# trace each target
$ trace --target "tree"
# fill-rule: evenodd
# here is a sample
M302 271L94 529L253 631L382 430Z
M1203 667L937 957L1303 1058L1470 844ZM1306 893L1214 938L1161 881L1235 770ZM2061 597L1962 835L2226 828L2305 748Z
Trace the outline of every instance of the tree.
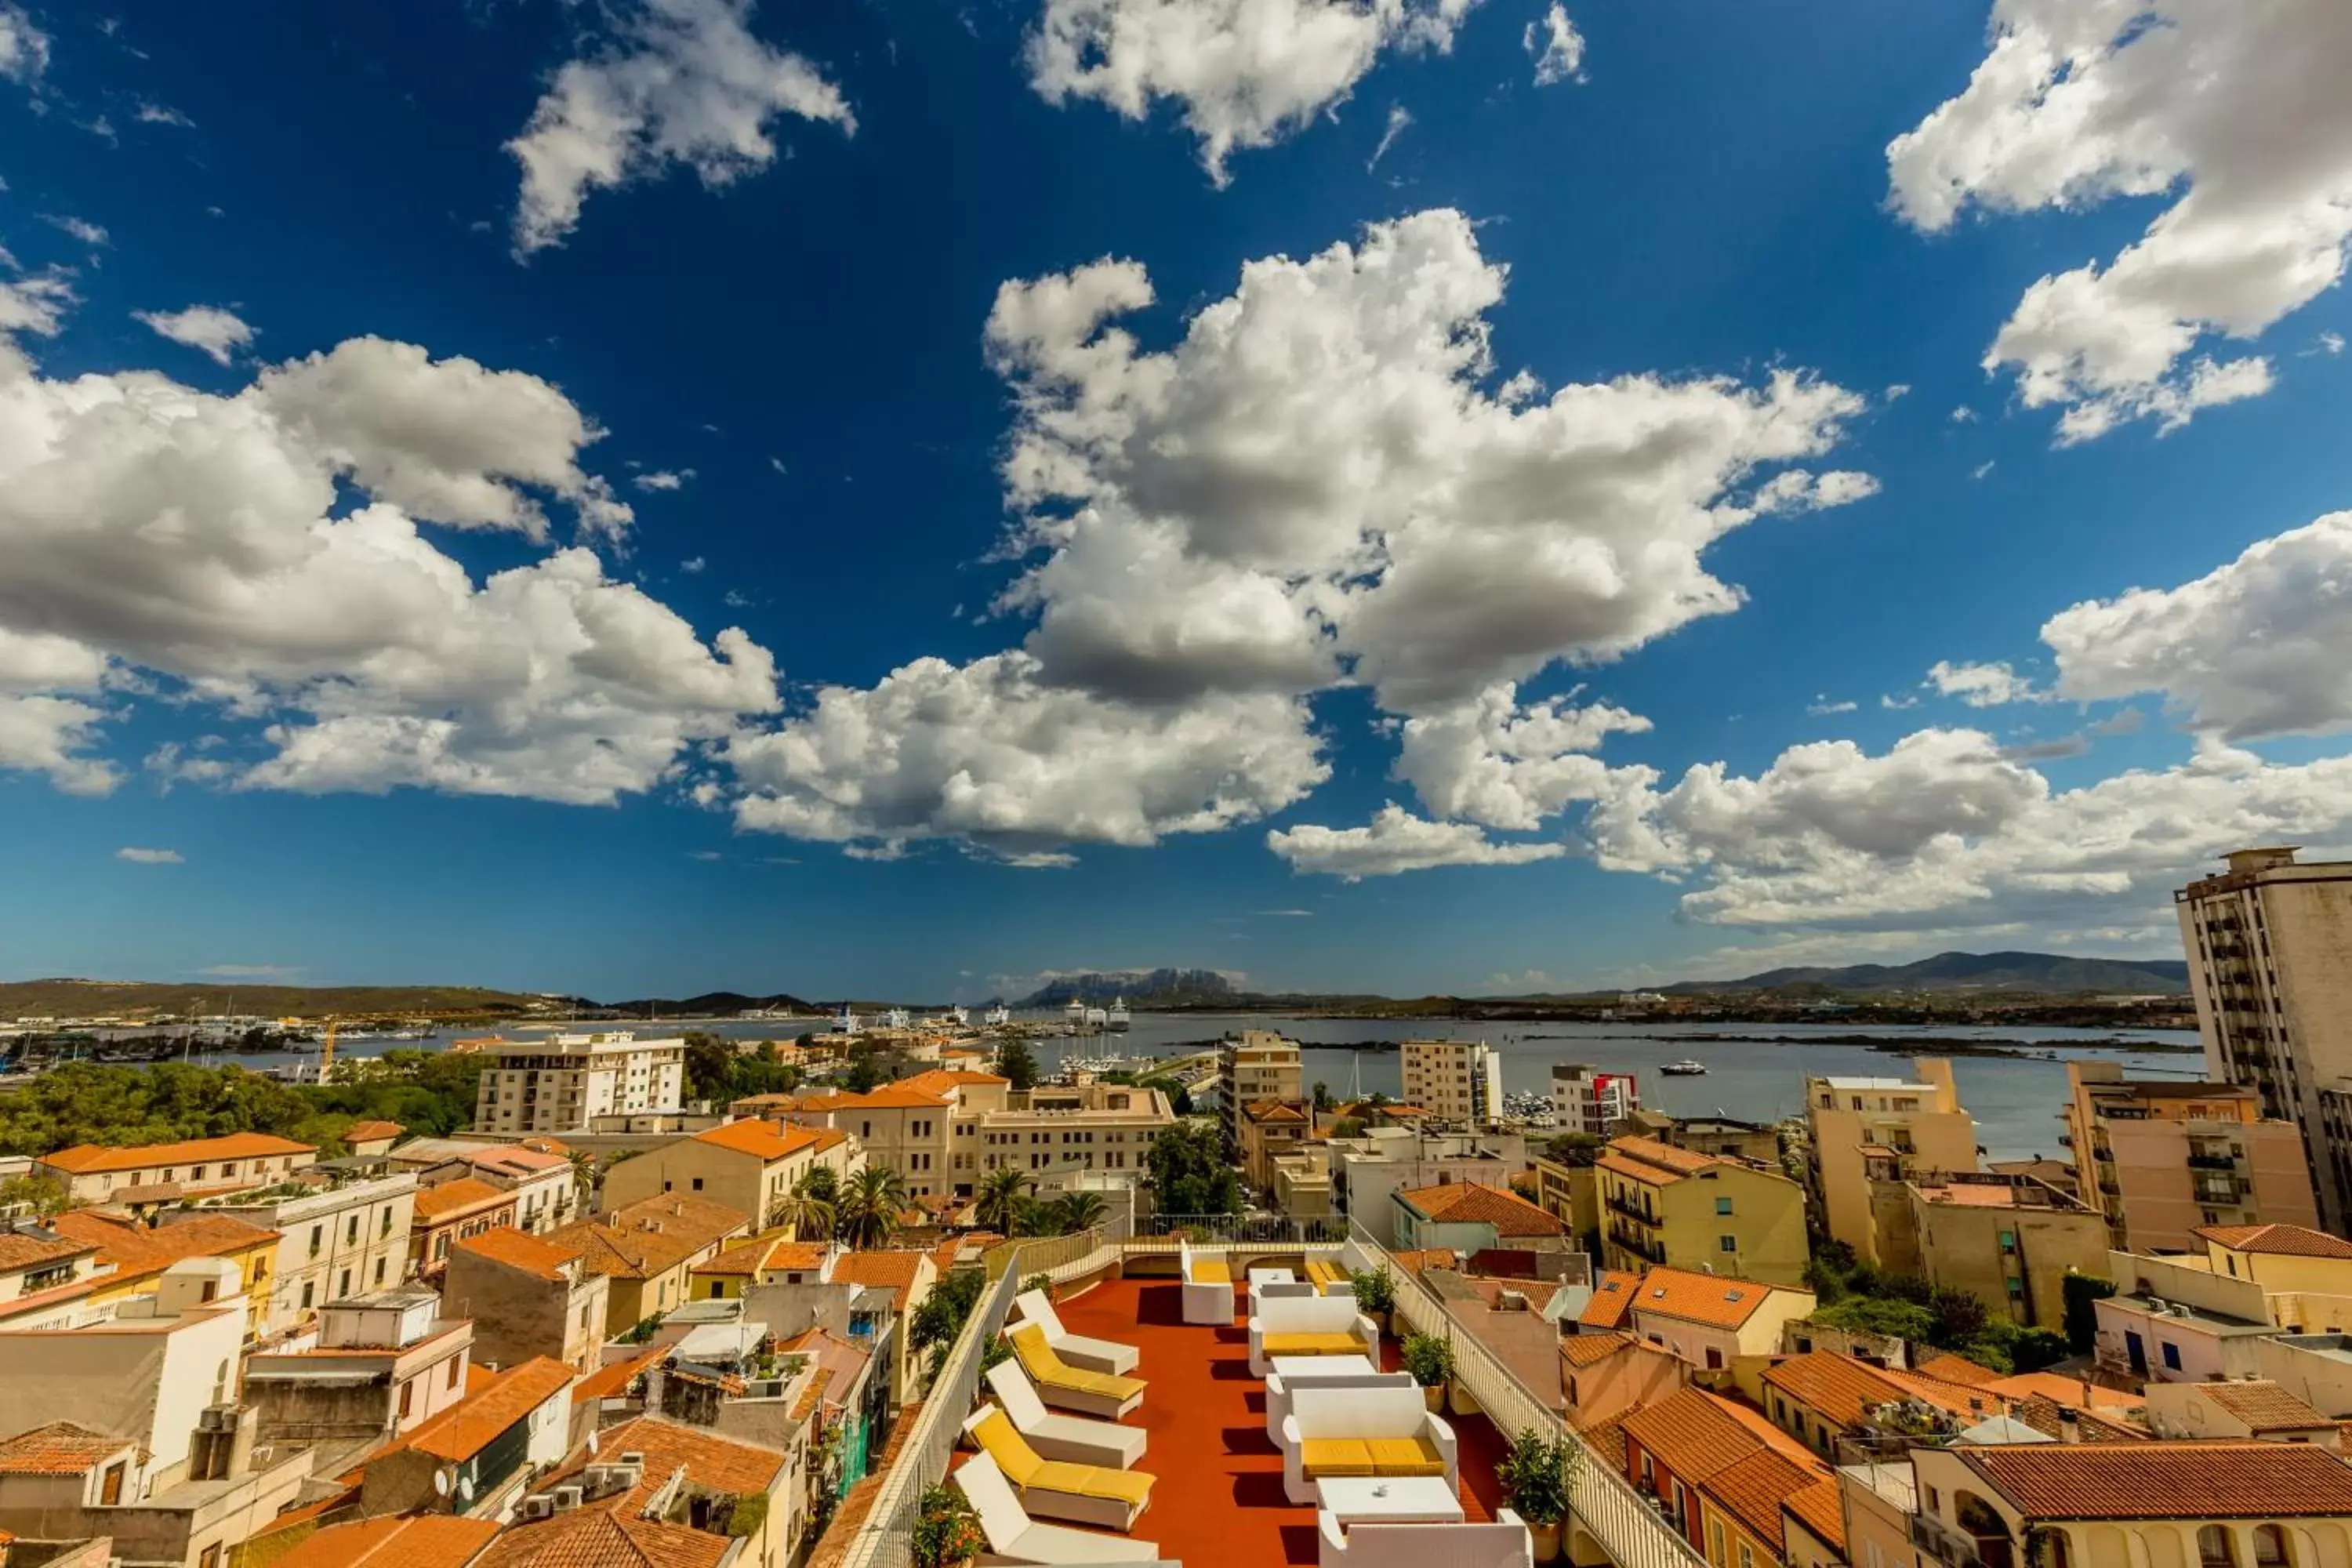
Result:
M1008 1079L1012 1089L1025 1091L1034 1088L1037 1080L1037 1066L1027 1041L1018 1037L1005 1039L999 1047L997 1056L997 1072Z
M70 1207L70 1196L64 1187L46 1178L26 1174L0 1181L0 1210L14 1211L16 1205L25 1205L36 1217L49 1218Z
M1222 1140L1216 1129L1201 1121L1184 1121L1161 1131L1150 1151L1150 1165L1160 1213L1184 1215L1229 1215L1238 1213L1242 1203L1238 1174L1223 1159Z
M583 1214L593 1210L603 1179L597 1157L589 1152L574 1149L567 1152L580 1207Z
M1328 1085L1324 1082L1318 1081L1312 1086L1312 1101L1314 1109L1319 1113L1330 1110L1331 1099Z
M1340 1118L1332 1122L1327 1130L1326 1138L1336 1140L1361 1137L1365 1131L1363 1121L1351 1118Z
M868 1049L854 1050L844 1081L845 1087L853 1093L866 1093L879 1087L887 1079L887 1072L879 1055Z
M1192 1113L1193 1104L1189 1089L1175 1079L1165 1074L1142 1078L1137 1080L1137 1087L1158 1089L1168 1098L1171 1111L1178 1116L1188 1116Z
M834 1196L820 1195L812 1190L811 1173L777 1202L767 1222L772 1226L790 1226L795 1239L824 1238L834 1235L839 1219ZM829 1168L819 1167L829 1177L832 1173ZM834 1190L829 1183L827 1192Z
M688 1100L708 1100L723 1103L734 1098L733 1071L737 1056L730 1042L707 1032L695 1031L684 1035L685 1093Z
M837 1208L837 1226L839 1237L855 1247L875 1247L886 1245L897 1234L905 1203L904 1181L898 1171L887 1166L869 1165L856 1173L844 1188Z
M2064 1331L2071 1350L2076 1353L2087 1352L2095 1348L2096 1330L2095 1300L2114 1296L2117 1290L2115 1282L2105 1278L2069 1270L2062 1279Z
M1005 1167L986 1172L979 1184L975 1216L982 1226L1006 1235L1012 1234L1017 1208L1032 1181L1027 1173L1018 1168Z
M1107 1212L1107 1202L1099 1193L1078 1191L1064 1194L1054 1204L1055 1226L1061 1234L1072 1234L1095 1227L1102 1223Z
M795 1191L814 1197L828 1205L837 1204L840 1194L840 1181L837 1173L832 1166L820 1164L812 1167L796 1184Z
M1983 1300L1970 1292L1948 1287L1937 1287L1931 1291L1926 1304L1931 1321L1928 1336L1930 1342L1941 1348L1960 1350L1985 1334L1990 1315Z
M979 1268L951 1269L938 1284L912 1317L909 1331L911 1347L918 1350L951 1343L963 1326L986 1283L984 1272Z
M1573 1168L1586 1168L1593 1165L1600 1151L1606 1147L1607 1140L1597 1135L1582 1131L1570 1131L1555 1136L1545 1144L1545 1156L1557 1163Z

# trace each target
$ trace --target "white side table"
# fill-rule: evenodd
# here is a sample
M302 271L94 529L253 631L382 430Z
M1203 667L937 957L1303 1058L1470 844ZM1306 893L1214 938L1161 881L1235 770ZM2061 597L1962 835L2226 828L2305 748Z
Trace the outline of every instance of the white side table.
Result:
M1408 1478L1336 1478L1316 1481L1318 1508L1332 1514L1342 1527L1356 1523L1395 1523L1407 1522L1463 1523L1465 1516L1456 1492L1443 1478L1412 1477Z

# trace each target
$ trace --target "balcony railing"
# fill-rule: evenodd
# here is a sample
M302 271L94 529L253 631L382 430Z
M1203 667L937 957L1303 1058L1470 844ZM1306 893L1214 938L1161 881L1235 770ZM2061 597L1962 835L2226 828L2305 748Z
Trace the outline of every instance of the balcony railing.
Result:
M1605 1200L1605 1206L1611 1211L1646 1225L1654 1226L1658 1223L1657 1216L1653 1213L1619 1197L1612 1196Z
M1634 1254L1654 1264L1664 1265L1666 1260L1666 1249L1662 1240L1654 1242L1644 1236L1622 1226L1614 1226L1610 1230L1607 1239L1611 1245Z

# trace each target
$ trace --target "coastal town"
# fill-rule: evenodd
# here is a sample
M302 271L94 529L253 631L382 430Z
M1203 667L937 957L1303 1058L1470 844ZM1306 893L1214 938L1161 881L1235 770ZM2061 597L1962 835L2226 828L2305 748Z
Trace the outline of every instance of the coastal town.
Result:
M1634 1073L1562 1060L1539 1105L1504 1092L1499 1051L1475 1039L1406 1040L1400 1096L1339 1097L1305 1080L1298 1041L1253 1027L1182 1057L1040 1061L1047 1032L1005 1014L829 1019L782 1039L560 1026L319 1062L308 1085L230 1067L61 1063L7 1080L0 1179L0 1538L11 1564L465 1568L1275 1562L1848 1568L2314 1568L2352 1563L2352 1169L2347 1163L2346 865L2258 848L2178 895L2205 1072L2135 1079L2112 1061L2069 1060L2059 1159L1988 1161L1946 1058L1805 1079L1803 1113L1776 1124L1650 1110Z

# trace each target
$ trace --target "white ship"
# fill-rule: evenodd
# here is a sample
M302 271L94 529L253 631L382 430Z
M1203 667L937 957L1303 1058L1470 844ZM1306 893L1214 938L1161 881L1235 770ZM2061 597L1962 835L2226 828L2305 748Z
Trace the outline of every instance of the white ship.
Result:
M1686 1059L1663 1065L1658 1070L1664 1076L1696 1076L1706 1074L1708 1069L1705 1064L1695 1059Z
M1066 1006L1064 1013L1066 1026L1072 1031L1081 1028L1086 1022L1087 1011L1083 1002L1074 997Z
M943 1016L943 1022L959 1029L969 1026L969 1014L966 1008L959 1004L950 1005Z
M1130 1027L1130 1015L1123 995L1117 997L1105 1016L1108 1028L1115 1030L1125 1030Z
M1090 1031L1100 1031L1108 1026L1108 1011L1102 1008L1089 1008L1084 1010L1084 1026Z
M834 1032L839 1034L855 1034L860 1032L862 1021L846 1005L834 1022Z
M910 1016L907 1009L893 1007L887 1012L887 1027L893 1030L903 1030L908 1027Z
M987 1026L992 1027L1003 1026L1011 1022L1011 1015L1009 1007L1001 1005L990 1009L984 1016L984 1021Z

